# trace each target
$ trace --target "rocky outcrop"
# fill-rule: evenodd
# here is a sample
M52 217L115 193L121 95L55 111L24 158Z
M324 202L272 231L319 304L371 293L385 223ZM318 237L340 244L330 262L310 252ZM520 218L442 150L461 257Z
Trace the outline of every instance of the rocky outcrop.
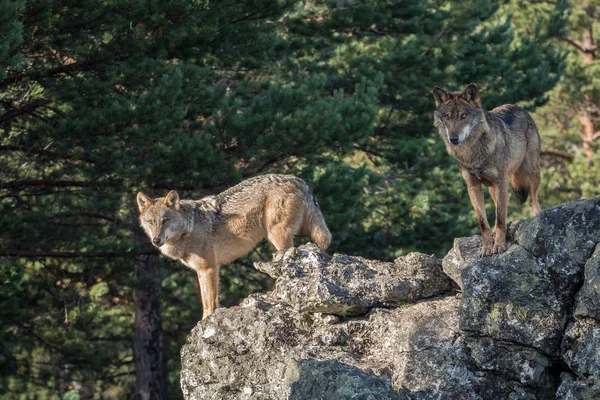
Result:
M196 326L182 352L181 386L186 399L569 399L598 398L600 394L600 292L599 288L600 256L600 197L545 210L533 219L512 224L509 230L510 247L505 253L479 259L480 237L456 239L454 248L442 261L428 255L413 253L392 262L382 262L344 255L329 256L310 244L275 255L273 262L257 264L257 268L277 278L274 293L252 295L237 307L222 309Z
M453 286L452 280L445 275L435 257L417 253L412 253L393 262L383 262L337 254L332 257L320 251L315 245L310 244L297 249L292 249L284 253L276 255L271 263L255 263L255 267L277 279L273 299L292 306L297 312L324 313L342 316L363 314L374 307L399 305L449 292Z

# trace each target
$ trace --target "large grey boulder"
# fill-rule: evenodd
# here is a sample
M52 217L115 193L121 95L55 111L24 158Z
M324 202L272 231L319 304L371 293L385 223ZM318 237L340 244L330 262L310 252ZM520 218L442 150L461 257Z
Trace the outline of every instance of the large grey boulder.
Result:
M194 328L187 343L182 349L181 386L186 399L484 399L600 399L600 320L597 313L599 301L596 288L600 235L600 197L545 210L537 218L512 224L509 229L510 247L505 253L479 259L480 237L456 239L454 247L441 263L433 257L414 253L393 262L383 262L342 255L328 256L312 244L275 255L273 262L256 265L276 279L274 293L249 296L240 306L219 310ZM463 291L459 295L441 267Z
M453 270L452 276L463 288L460 329L533 347L556 358L559 354L561 337L574 303L575 295L582 282L584 267L600 238L600 198L568 204L542 211L536 218L525 221L520 221L511 225L509 235L513 243L505 253L478 259L478 249L473 238L456 239L454 248L443 261L445 271Z
M563 373L561 376L561 382L556 393L556 400L596 400L600 398L600 386L591 379L587 378L574 378L570 373Z
M337 321L320 315L302 314L263 295L250 297L242 306L220 311L195 327L188 343L182 350L182 390L187 399L412 399L454 398L459 399L509 398L522 399L546 399L554 393L548 368L550 363L546 357L535 350L491 339L462 335L458 328L458 299L450 297L425 301L406 307L373 310L365 316Z

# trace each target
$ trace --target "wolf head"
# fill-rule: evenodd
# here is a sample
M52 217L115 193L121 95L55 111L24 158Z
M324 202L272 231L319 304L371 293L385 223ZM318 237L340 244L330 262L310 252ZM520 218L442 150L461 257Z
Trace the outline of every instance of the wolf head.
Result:
M454 145L458 145L466 140L475 132L475 128L485 120L485 116L481 106L478 90L476 84L470 84L461 92L448 92L438 87L433 88L433 94L436 104L436 109L434 113L435 124L438 128L443 139L448 143Z
M154 245L160 247L170 240L176 240L180 238L185 234L189 232L189 225L180 211L180 201L179 196L176 191L171 191L163 198L152 199L140 191L137 195L137 201L139 209L141 225L144 229Z

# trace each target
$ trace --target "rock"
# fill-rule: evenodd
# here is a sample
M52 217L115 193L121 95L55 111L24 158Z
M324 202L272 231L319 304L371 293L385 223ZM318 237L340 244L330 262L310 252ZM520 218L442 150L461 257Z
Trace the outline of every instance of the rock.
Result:
M591 258L585 263L584 278L584 283L577 297L575 315L593 317L600 321L600 244L597 245Z
M401 391L397 392L392 388L390 377L385 374L379 376L367 370L363 370L359 368L333 360L321 361L314 359L300 360L298 364L299 371L298 380L291 384L288 399L293 400L320 399L329 399L333 400L342 399L385 400L410 400L409 396Z
M591 255L593 249L600 239L600 198L574 203L543 211L533 219L512 224L509 235L516 241L505 253L471 261L477 251L472 244L472 239L456 239L454 252L461 255L451 258L455 265L452 270L463 270L461 277L463 286L460 328L466 330L536 348L554 357L558 357L563 330L572 307L575 293L582 282L584 265ZM460 264L461 259L465 260L464 264Z
M333 325L307 314L301 314L264 296L254 296L241 306L220 311L196 326L182 352L182 390L187 399L226 399L249 398L272 399L411 399L454 398L463 399L496 398L546 399L553 393L547 358L535 350L486 338L471 337L458 331L458 299L451 297L426 301L400 308L374 310L364 317L347 319Z
M600 399L600 325L596 287L600 241L600 197L546 210L533 219L512 224L509 229L512 244L505 253L479 259L479 237L456 239L454 247L442 262L445 271L434 257L413 252L392 262L384 262L337 254L330 257L311 244L277 254L271 263L257 263L257 268L276 278L275 289L271 295L252 295L236 307L220 309L195 327L182 351L181 386L185 399L412 399ZM462 296L456 296L452 280L462 287Z
M577 319L568 326L564 336L561 352L562 358L573 371L576 375L590 377L600 384L600 322L596 320L588 318L586 319Z
M492 337L534 347L548 354L558 356L562 333L567 317L569 294L559 292L547 269L542 265L528 252L520 246L511 246L506 252L496 256L484 258L473 263L465 270L462 276L464 284L461 307L461 329L475 332Z
M600 386L590 379L582 378L575 379L569 373L563 373L561 376L561 382L556 393L556 400L571 400L600 399Z
M550 269L568 276L579 273L579 266L583 266L586 261L591 255L596 243L600 242L600 197L584 200L558 206L553 208L541 211L536 217L529 220L519 221L511 225L509 234L513 239L515 243L525 248Z
M456 238L454 241L454 245L448 254L444 257L442 262L443 270L462 290L463 287L461 275L463 271L467 267L473 262L478 260L481 248L481 236L474 236L467 238Z
M272 263L255 263L256 268L276 278L275 295L278 300L290 305L300 312L306 312L342 315L354 315L363 313L376 306L406 303L450 292L453 288L452 281L443 273L441 265L435 257L417 253L411 253L392 262L384 262L337 254L331 257L322 252L313 244L307 244L275 256Z

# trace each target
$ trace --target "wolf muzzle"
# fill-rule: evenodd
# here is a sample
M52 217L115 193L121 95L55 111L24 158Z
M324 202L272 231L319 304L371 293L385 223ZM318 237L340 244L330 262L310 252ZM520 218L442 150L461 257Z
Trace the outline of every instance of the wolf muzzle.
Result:
M164 244L164 240L163 239L159 237L156 237L152 239L152 243L156 246L159 247L163 245Z
M457 145L459 142L459 136L457 135L450 135L449 138L450 142L455 145Z

